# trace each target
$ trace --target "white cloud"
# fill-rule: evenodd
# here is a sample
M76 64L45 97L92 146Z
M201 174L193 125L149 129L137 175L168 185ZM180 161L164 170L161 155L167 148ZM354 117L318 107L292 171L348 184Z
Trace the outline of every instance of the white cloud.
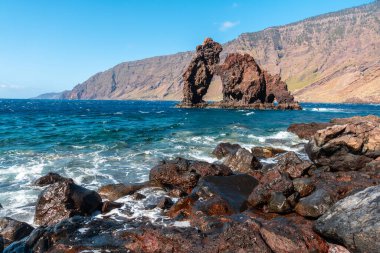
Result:
M227 31L227 30L236 26L240 24L240 21L233 22L229 21L226 21L222 23L221 24L219 28L220 31Z
M0 88L3 89L21 89L24 87L17 85L11 85L0 83Z

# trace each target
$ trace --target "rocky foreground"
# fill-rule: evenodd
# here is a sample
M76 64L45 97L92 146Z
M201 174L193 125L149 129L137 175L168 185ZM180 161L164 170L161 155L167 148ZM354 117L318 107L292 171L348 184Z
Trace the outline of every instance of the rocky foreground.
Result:
M36 203L35 223L37 227L5 217L0 219L0 252L186 252L376 252L380 250L380 118L373 116L334 120L330 123L317 123L292 125L289 130L309 140L305 147L310 160L302 160L296 153L270 147L255 147L250 151L236 144L220 143L212 153L221 161L213 164L200 161L192 161L181 158L162 162L151 169L148 182L130 185L120 184L105 185L96 192L79 186L71 179L52 173L37 180L34 185L44 187ZM146 209L161 209L166 221L157 222L144 218L115 218L111 215L124 206L116 200L129 195L139 203L146 198L141 189L162 189L166 194L147 205ZM273 157L278 161L274 164L263 164L259 159Z

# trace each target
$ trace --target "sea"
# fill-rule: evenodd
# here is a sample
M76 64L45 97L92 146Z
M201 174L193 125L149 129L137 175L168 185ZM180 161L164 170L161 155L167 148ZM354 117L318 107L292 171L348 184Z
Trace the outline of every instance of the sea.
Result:
M148 180L150 169L162 160L178 157L211 162L219 162L211 153L219 142L237 143L249 149L255 146L270 146L294 151L307 160L303 148L306 141L285 130L293 123L326 122L333 118L372 114L380 116L380 105L372 104L322 104L302 103L303 111L273 111L206 109L180 109L175 107L176 102L140 101L78 101L56 100L21 100L1 99L0 104L0 205L0 217L7 216L33 224L35 206L39 193L44 189L32 185L34 181L49 172L55 172L67 177L73 178L76 183L92 190L96 190L103 185L115 183L136 183ZM129 217L146 215L154 218L158 217L159 210L146 210L128 196L118 201L126 204ZM147 190L143 193L158 196L165 193L159 190ZM276 162L274 159L266 159L264 163Z

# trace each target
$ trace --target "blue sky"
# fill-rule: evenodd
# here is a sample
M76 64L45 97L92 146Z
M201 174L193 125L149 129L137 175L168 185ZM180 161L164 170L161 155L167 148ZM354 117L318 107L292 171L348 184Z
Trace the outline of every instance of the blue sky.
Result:
M97 72L105 70L121 62L194 49L196 45L201 43L205 37L210 37L219 42L223 43L235 38L241 33L258 31L271 26L282 25L309 17L371 2L370 0L239 0L111 0L0 0L0 98L28 98L46 92L70 89L75 85L84 81Z

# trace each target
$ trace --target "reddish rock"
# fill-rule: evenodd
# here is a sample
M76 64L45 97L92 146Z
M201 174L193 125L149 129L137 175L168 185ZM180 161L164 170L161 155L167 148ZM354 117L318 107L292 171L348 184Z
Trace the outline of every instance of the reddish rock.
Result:
M253 155L257 157L258 158L270 158L274 157L279 154L287 152L285 150L277 148L269 147L253 147L251 150Z
M102 198L106 199L110 201L114 201L118 199L127 195L130 195L143 188L150 186L150 182L143 182L145 183L129 184L124 184L120 183L118 184L112 184L101 186L98 190L98 192Z
M212 153L219 159L220 159L229 155L232 155L236 153L241 147L239 144L223 143L219 143Z
M219 62L219 55L222 50L222 46L211 39L207 37L202 45L197 46L196 50L196 54L190 63L186 71L183 75L184 86L183 90L184 96L182 103L184 105L192 105L196 104L203 103L203 97L207 92L215 71L215 67Z
M231 175L232 171L224 165L212 164L206 162L198 161L194 161L188 160L181 158L177 158L174 160L168 161L164 161L160 164L151 169L149 177L151 181L155 182L164 187L169 189L178 189L185 193L190 193L197 183L200 178L206 176L224 176Z
M299 138L304 139L311 139L318 130L324 129L328 127L334 125L331 123L317 123L314 122L310 123L300 123L292 124L288 127L287 131L288 131L297 135Z
M279 213L285 213L290 212L292 207L288 200L282 193L278 192L272 192L271 197L268 202L267 210L270 212Z
M273 193L277 192L282 193L287 197L291 195L294 191L292 182L289 177L287 173L282 172L277 169L273 169L263 175L258 186L254 189L250 195L248 200L250 205L254 207L259 207L263 205L267 204Z
M73 182L73 181L71 178L67 178L63 177L60 175L56 173L49 172L48 174L36 180L33 184L37 186L44 186L53 184L53 183L66 181Z
M312 165L310 162L301 160L296 154L297 153L290 151L292 152L288 152L283 155L279 157L278 161L275 167L276 168L281 171L289 174L291 178L298 178L300 177L307 172L307 171Z
M289 218L279 217L269 221L265 221L260 229L260 232L267 245L270 247L273 252L285 253L302 252L321 252L327 253L329 248L328 244L317 234L312 230L312 222L306 220L299 217L293 217Z
M225 165L231 168L234 172L245 173L249 173L253 170L256 170L262 168L262 165L258 159L250 152L247 149L241 148L236 151L236 153L228 155L223 163Z
M102 207L102 201L100 195L94 191L92 191L77 185L69 181L63 181L51 185L41 192L37 201L35 215L35 223L39 225L50 225L75 215L81 215L85 216L90 215L95 211L100 211Z
M310 194L315 188L315 186L312 179L308 178L297 178L293 180L293 182L294 190L299 193L300 197L304 197Z
M4 218L0 218L0 245L1 243L3 247L8 245L15 241L18 241L28 236L34 229L32 226L24 222L21 222L8 217L2 217ZM0 246L0 252L2 252L1 250L1 244Z
M362 170L366 167L366 165L380 156L380 123L374 120L372 121L361 121L357 118L355 122L342 125L335 125L319 131L315 134L310 142L306 145L305 149L311 160L318 166L324 166L328 167L333 171L339 171Z
M263 103L272 103L276 100L280 103L290 103L294 102L294 98L287 89L287 86L278 75L273 76L261 69L252 56L245 54L233 53L228 55L224 63L218 67L217 71L221 78L223 87L223 102L236 101L240 101L242 105L247 104L251 104L256 102Z
M157 207L161 209L168 209L173 206L174 203L173 202L169 197L164 197L166 196L162 197L158 200Z

